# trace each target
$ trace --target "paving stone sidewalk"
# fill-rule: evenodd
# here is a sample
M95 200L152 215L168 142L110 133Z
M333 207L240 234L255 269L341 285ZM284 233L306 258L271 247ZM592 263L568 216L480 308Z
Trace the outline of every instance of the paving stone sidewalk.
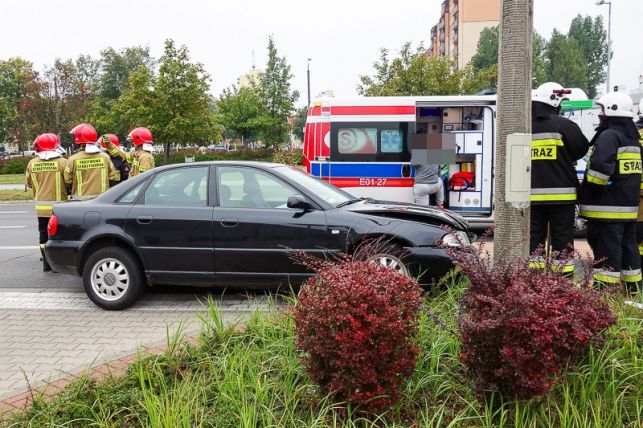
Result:
M55 292L0 292L0 400L20 393L31 387L37 387L89 368L136 352L142 346L156 347L165 344L167 332L166 325L172 333L183 323L186 335L198 334L200 324L195 314L204 308L195 297L190 295L149 295L133 308L122 311L105 311L94 306L83 293ZM218 304L227 323L243 317L255 309L267 309L268 302L265 296L249 296L234 295L218 298Z

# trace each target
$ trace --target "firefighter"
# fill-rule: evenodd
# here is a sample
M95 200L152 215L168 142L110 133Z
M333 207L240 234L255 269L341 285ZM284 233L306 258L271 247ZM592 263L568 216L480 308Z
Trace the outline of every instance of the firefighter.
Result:
M637 240L639 244L639 254L641 258L641 266L643 266L643 182L641 183L640 192L639 209L637 225ZM643 148L643 99L641 99L638 106L638 120L635 124L638 129L639 135L639 142Z
M115 168L115 172L114 179L110 181L110 188L128 179L130 171L130 166L128 162L124 159L119 156L113 156L109 155ZM106 136L109 139L115 147L120 148L121 146L120 142L118 138L115 134L105 134L100 138L102 149L103 147L107 152L108 148L104 141Z
M110 157L106 154L101 152L97 144L97 132L90 124L80 124L70 131L76 144L83 146L82 149L68 159L68 163L65 172L65 181L71 188L70 192L73 198L86 199L94 197L106 191L110 185L110 181L114 179L115 169Z
M142 127L138 127L131 131L126 140L133 143L134 147L134 152L126 152L112 143L108 138L103 137L103 141L106 146L111 157L119 156L131 165L129 176L132 177L145 172L154 168L155 164L154 158L152 154L153 150L153 143L152 134L149 129Z
M632 100L628 95L620 92L604 94L596 103L601 109L599 126L591 143L594 149L588 163L582 185L580 197L580 215L587 220L587 239L598 263L593 273L594 283L599 286L623 283L629 291L634 292L641 287L641 267L636 235L636 224L638 213L642 166L638 131L633 121Z
M588 152L589 142L580 129L574 122L559 115L561 101L568 99L569 90L554 82L547 82L538 87L534 92L532 98L532 151L530 253L540 246L545 246L549 230L551 251L558 252L573 248L578 181L574 164ZM565 273L571 274L574 269L573 261L562 267ZM544 261L536 260L532 262L532 267L544 267Z
M64 179L64 172L68 161L61 154L59 150L60 146L59 138L56 134L46 133L38 136L34 143L34 150L38 155L28 163L26 170L26 185L34 191L35 208L38 224L40 251L42 255L43 271L52 271L45 255L44 248L48 239L47 228L48 222L52 214L53 203L67 200L68 194Z

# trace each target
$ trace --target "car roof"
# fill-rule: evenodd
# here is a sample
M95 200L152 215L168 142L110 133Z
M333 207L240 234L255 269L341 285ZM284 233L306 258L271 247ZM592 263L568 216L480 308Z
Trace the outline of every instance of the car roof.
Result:
M220 160L218 161L205 161L182 163L178 163L160 166L156 168L156 170L169 169L182 166L202 166L206 165L223 166L251 166L258 167L266 169L269 168L273 168L285 166L289 166L284 164L261 161L249 161L227 160Z

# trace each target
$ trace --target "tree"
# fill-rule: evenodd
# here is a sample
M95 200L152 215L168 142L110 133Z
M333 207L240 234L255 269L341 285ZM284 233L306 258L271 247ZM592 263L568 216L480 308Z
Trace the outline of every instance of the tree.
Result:
M153 69L155 62L150 54L149 47L142 47L134 46L117 51L111 47L101 51L100 68L100 75L98 91L98 95L100 99L105 101L118 99L122 93L126 90L129 84L129 76L141 66L151 70Z
M473 67L476 72L498 64L498 43L499 39L498 26L486 27L481 31L477 46L477 50L471 61Z
M156 141L164 144L166 161L169 162L170 146L171 142L188 142L198 144L208 143L214 139L215 130L210 109L211 98L209 94L209 76L200 63L191 63L187 46L176 47L173 40L169 39L165 42L164 54L160 60L159 74L154 86L155 98L158 102L153 113L154 120L151 125Z
M158 98L154 89L156 82L155 77L150 69L144 66L139 66L139 68L129 75L128 82L125 90L121 94L118 99L111 103L111 108L105 121L113 124L113 129L121 129L130 130L136 127L141 126L152 127L152 125L157 119L155 114L159 104Z
M287 62L285 57L279 57L272 35L268 41L268 61L265 72L260 75L258 88L265 110L267 125L263 130L262 137L265 143L269 146L274 147L287 141L288 139L288 119L294 109L294 102L298 99L299 95L298 91L291 89L291 80L293 76L290 65Z
M35 103L34 107L35 125L40 129L59 134L63 142L69 143L71 139L68 133L74 126L86 120L91 113L93 106L91 67L85 60L79 61L84 70L80 72L76 62L70 59L66 60L56 59L53 65L45 69L42 76L42 84L39 98Z
M225 89L221 95L215 106L216 116L217 120L226 130L231 132L242 139L246 144L259 138L262 134L268 122L263 114L264 108L258 88L254 87L244 87L238 88L234 86L231 88Z
M549 64L547 56L547 49L548 43L546 39L534 30L532 44L532 87L535 88L548 81L549 81L548 74L548 68Z
M472 68L478 73L498 63L498 48L499 38L498 27L488 27L482 30L478 43L476 53L471 61ZM532 87L536 87L548 81L548 71L547 44L547 40L538 33L534 31L532 38L532 68L533 72Z
M25 150L27 146L35 137L38 131L33 125L32 114L34 102L38 98L41 85L31 63L21 58L17 57L0 62L0 142L14 142L18 143L20 150Z
M589 16L582 17L580 14L573 19L568 33L568 37L575 40L583 54L585 65L586 86L584 87L590 99L596 97L596 88L606 77L606 68L608 60L607 45L607 35L603 25L603 21L602 16L597 16L594 20Z
M529 252L529 239L530 215L529 208L519 209L506 202L505 192L506 145L508 135L514 133L531 133L531 80L532 62L533 8L532 0L501 0L501 21L499 33L499 67L497 117L497 147L495 158L495 213L494 262L502 264L510 263L512 257L527 257Z
M414 51L409 41L400 49L399 56L391 60L388 50L380 49L380 59L373 64L375 72L372 76L362 75L357 90L361 95L372 96L417 95L441 95L475 93L492 83L494 73L487 73L483 75L477 75L470 66L462 70L456 69L454 60L444 58L431 58L426 55L425 49L421 43Z
M293 133L297 139L303 140L304 136L304 128L306 123L308 110L308 106L303 106L295 110L295 120L293 126Z
M558 82L567 87L579 87L588 92L587 71L587 65L582 51L576 39L566 36L555 29L548 44L547 55L549 62L549 68L548 75L550 80Z

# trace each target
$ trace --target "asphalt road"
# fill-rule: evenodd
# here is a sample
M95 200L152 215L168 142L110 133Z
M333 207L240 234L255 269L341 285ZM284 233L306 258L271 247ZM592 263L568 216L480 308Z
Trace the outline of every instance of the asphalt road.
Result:
M38 244L37 220L35 214L33 201L29 203L9 204L10 203L0 204L0 289L23 289L28 288L49 289L53 288L60 289L71 289L82 291L82 284L80 278L69 275L42 272L42 266Z

